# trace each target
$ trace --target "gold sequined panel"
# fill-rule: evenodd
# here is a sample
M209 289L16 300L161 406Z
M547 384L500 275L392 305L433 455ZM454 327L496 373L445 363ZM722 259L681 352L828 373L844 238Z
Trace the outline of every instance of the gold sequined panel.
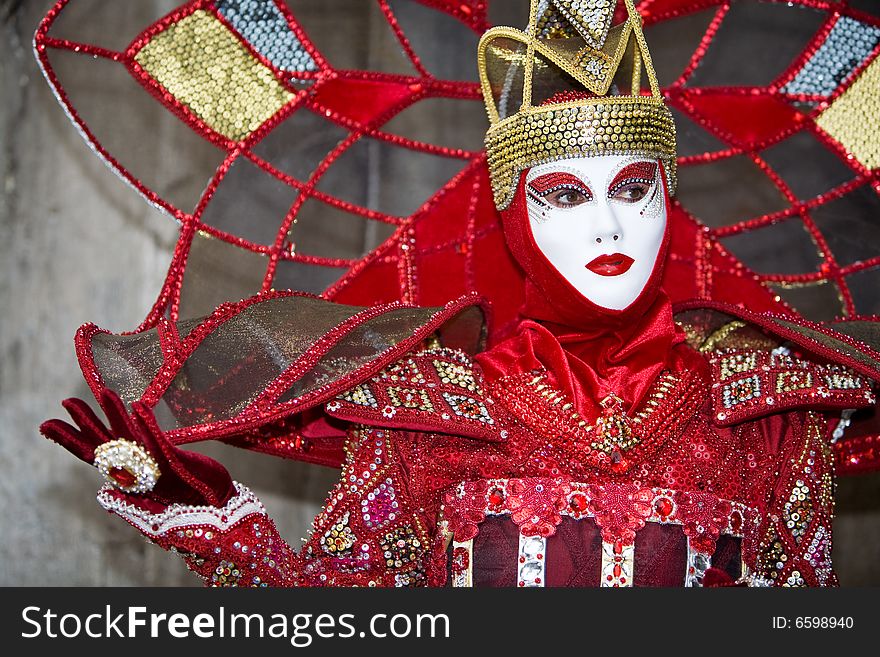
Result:
M833 102L831 106L821 114L817 120L817 124L832 137L843 145L863 166L871 169L880 167L880 92L880 59L877 59L868 67L849 89Z
M694 309L677 313L675 317L676 323L685 333L689 345L704 354L710 354L715 351L730 349L772 350L781 345L784 340L764 332L758 326L745 322L723 312L707 309Z
M670 193L674 193L676 165L675 154L675 129L671 113L662 103L649 98L612 97L606 103L587 105L575 103L535 109L515 115L491 127L486 138L488 161L496 205L502 210L511 202L521 172L540 163L568 158L607 154L637 154L662 160L670 182Z
M542 38L570 38L576 35L576 31L571 24L567 17L552 5L548 5L547 9L539 19L536 26L536 34Z
M209 13L199 10L154 37L134 56L137 63L152 77L213 130L232 140L241 141L275 114L294 97L276 78L271 70L254 57L222 23Z

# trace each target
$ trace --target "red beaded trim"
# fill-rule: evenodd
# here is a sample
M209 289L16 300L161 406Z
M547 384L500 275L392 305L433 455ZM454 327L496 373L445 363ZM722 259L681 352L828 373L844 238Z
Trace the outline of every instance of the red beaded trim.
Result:
M315 61L318 71L292 73L278 69L252 46L242 34L230 29L239 42L295 95L292 100L239 144L216 133L139 67L133 56L155 35L200 9L230 28L228 23L210 0L190 0L137 35L125 50L117 52L96 46L48 36L52 27L70 0L59 0L42 21L34 40L38 61L61 104L91 147L120 176L151 203L173 216L183 226L165 284L152 310L138 330L153 327L169 309L172 320L178 317L180 291L193 237L199 231L246 250L268 255L263 291L269 291L279 259L331 267L349 267L348 273L324 294L331 298L347 287L371 263L361 259L356 270L349 261L292 252L286 238L301 206L310 197L366 218L399 225L410 222L436 207L446 192L462 185L469 185L486 158L483 153L425 143L382 131L380 127L402 110L425 98L440 97L478 102L483 98L477 82L440 80L425 68L404 34L387 2L379 2L380 9L418 74L411 76L366 71L335 70L305 34L286 4L276 3L301 45ZM177 208L135 177L101 145L77 112L49 61L48 53L55 48L110 59L125 67L150 94L201 136L228 152L194 211ZM370 137L412 150L464 160L465 168L410 217L402 218L372 211L317 191L318 181L344 152L363 137ZM235 159L245 157L264 170L300 192L279 228L275 242L267 247L201 223L200 216ZM307 108L350 130L351 134L324 158L308 181L298 181L280 172L251 151L252 147L299 108ZM400 262L400 299L411 303L416 297L416 282L410 262L415 254L409 253L412 231L399 231L386 242L385 254L371 260ZM374 95L388 96L388 103L374 115L361 116L354 106L350 112L341 111L334 99L342 85L355 89L360 85L374 85ZM427 4L458 19L480 34L487 23L485 0L472 0L449 3L437 0ZM488 193L488 180L479 180L471 208L476 211L476 199ZM292 83L300 79L315 83L305 92ZM477 236L470 232L463 242L472 243ZM476 218L469 217L469 225L476 231Z

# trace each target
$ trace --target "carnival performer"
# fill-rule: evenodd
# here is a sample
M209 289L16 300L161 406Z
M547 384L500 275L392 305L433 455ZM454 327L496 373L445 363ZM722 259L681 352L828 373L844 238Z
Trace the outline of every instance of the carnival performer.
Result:
M479 64L491 125L486 140L491 181L509 249L526 275L526 301L513 336L484 350L480 300L470 296L430 310L398 304L365 310L302 295L271 293L226 306L185 332L168 320L139 337L140 353L166 353L161 366L142 368L137 385L132 372L101 357L124 341L91 328L80 334L80 344L106 388L101 399L110 427L76 399L65 403L77 426L53 419L42 426L43 433L99 469L107 480L98 501L161 547L174 551L210 585L275 586L824 586L836 584L831 558L834 481L830 441L843 411L875 405L872 384L880 369L863 342L825 326L695 300L676 315L660 281L671 238L667 217L676 182L675 127L662 97L634 2L570 2L533 0L527 29L493 28L480 41ZM258 499L213 459L181 449L180 443L218 438L343 469L302 550L295 552L277 532ZM861 334L868 340L876 328L865 322ZM260 347L246 338L260 334Z

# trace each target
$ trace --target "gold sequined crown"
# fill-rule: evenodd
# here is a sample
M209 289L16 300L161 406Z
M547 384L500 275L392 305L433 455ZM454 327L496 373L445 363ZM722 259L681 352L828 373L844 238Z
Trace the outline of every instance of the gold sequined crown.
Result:
M525 31L499 26L488 31L479 42L478 59L482 87L491 124L486 137L488 164L497 208L504 209L511 203L521 172L542 163L573 157L609 154L635 154L661 159L665 168L670 193L674 193L676 173L676 146L674 121L662 98L641 25L641 19L631 0L623 0L628 19L612 27L618 0L531 0L530 22ZM643 92L641 83L646 78L648 86Z

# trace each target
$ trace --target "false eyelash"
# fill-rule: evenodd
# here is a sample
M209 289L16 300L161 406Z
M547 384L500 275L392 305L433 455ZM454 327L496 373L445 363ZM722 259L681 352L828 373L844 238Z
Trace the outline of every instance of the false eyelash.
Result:
M549 205L545 198L537 193L529 187L526 191L527 200L537 204L543 207Z
M593 198L592 191L587 187L583 183L580 179L570 173L562 172L554 172L543 175L528 183L528 191L537 196L543 198L561 189L571 189L579 192L589 199Z
M613 198L620 190L628 185L636 183L641 183L647 185L652 185L655 179L641 178L634 178L628 178L617 183L613 188L609 190L608 195L609 198Z
M608 197L611 198L617 194L621 189L627 185L635 183L652 184L656 181L658 167L656 163L640 161L629 164L619 171L615 177L609 185Z

